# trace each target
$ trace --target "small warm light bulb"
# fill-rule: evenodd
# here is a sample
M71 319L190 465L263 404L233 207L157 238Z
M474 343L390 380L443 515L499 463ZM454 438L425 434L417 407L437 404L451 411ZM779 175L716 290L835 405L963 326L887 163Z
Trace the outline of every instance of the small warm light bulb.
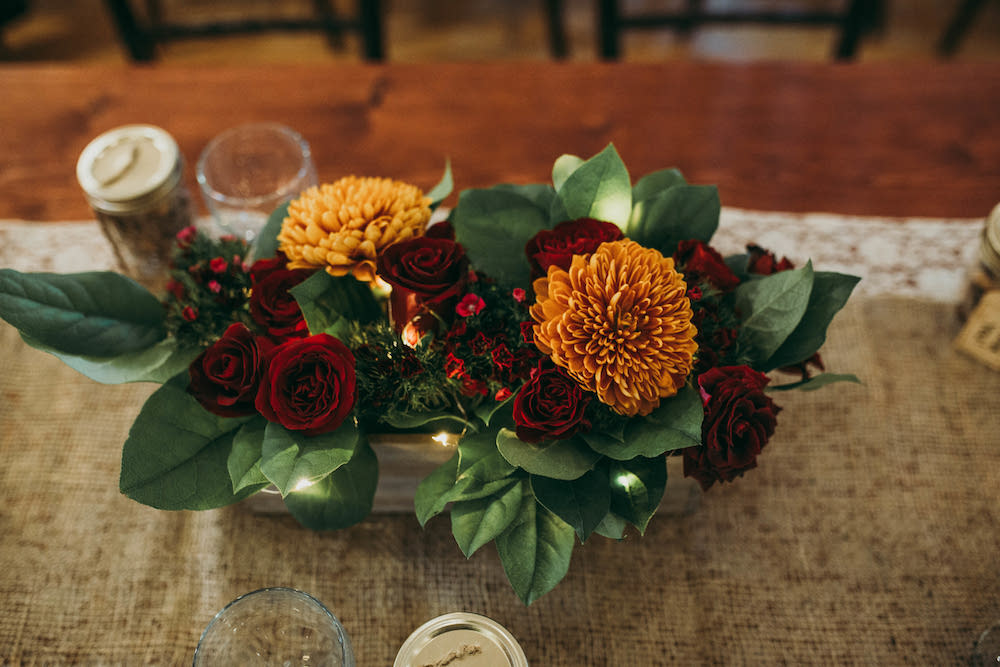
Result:
M633 477L635 476L630 473L623 473L616 478L616 482L623 487L629 487Z
M305 478L301 478L303 479L298 480L292 489L293 492L302 490L311 486L316 482Z
M443 446L448 446L450 443L450 435L446 432L442 432L432 437L432 439L437 442Z

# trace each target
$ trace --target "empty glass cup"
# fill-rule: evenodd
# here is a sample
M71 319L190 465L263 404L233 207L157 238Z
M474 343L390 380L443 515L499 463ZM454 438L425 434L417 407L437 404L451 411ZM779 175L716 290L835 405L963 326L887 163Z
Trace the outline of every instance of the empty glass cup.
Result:
M355 667L355 661L349 638L339 621L321 602L304 592L289 588L266 588L237 597L218 613L204 630L194 654L193 667L207 667L227 665L261 666L266 665L313 665L325 667Z
M239 236L251 242L267 220L268 216L280 205L298 196L304 189L317 184L317 176L308 143L296 132L280 124L262 123L237 126L225 131L210 141L201 154L196 167L196 176L206 205L220 231Z

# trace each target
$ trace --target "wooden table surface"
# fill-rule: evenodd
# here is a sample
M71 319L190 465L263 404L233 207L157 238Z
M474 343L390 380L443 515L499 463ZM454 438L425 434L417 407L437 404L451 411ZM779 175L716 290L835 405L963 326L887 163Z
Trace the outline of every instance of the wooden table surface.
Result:
M451 65L93 68L66 66L6 66L0 69L0 217L43 221L83 219L91 215L75 180L74 166L83 147L99 133L125 123L151 123L167 129L180 143L191 185L199 151L214 135L231 126L250 121L278 121L299 130L311 144L322 181L351 173L397 177L427 188L437 182L446 158L453 162L457 189L497 183L545 181L555 157L567 152L589 157L613 141L636 177L654 169L676 165L693 182L719 184L724 205L759 209L901 216L983 217L1000 199L1000 69L997 65L883 64L872 65L780 64L733 65L679 63L642 65L531 63L527 64Z

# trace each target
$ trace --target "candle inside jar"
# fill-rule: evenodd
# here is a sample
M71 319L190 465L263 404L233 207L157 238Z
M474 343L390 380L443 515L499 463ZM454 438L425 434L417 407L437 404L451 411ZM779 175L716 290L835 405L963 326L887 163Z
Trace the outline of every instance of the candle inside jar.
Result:
M504 650L493 640L479 632L466 629L455 629L440 634L431 639L414 657L413 663L414 667L510 667L510 662Z

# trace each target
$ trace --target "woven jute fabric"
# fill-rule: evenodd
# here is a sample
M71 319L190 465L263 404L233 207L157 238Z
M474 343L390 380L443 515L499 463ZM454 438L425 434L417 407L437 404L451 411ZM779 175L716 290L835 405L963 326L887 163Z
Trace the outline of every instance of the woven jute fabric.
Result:
M532 665L932 665L965 665L979 632L1000 618L1000 376L957 354L949 343L959 328L950 305L895 298L867 298L854 301L835 320L823 357L830 369L860 375L865 385L841 384L814 391L775 395L784 410L756 469L738 481L707 491L692 514L655 516L645 536L631 534L621 543L596 537L575 550L569 573L558 587L528 608L509 588L494 548L487 546L467 561L452 540L448 516L437 517L422 530L412 515L379 515L345 531L318 533L303 529L290 517L257 515L240 505L202 513L157 511L137 504L117 492L120 446L151 385L101 386L78 375L59 361L25 346L10 325L0 325L0 531L0 662L7 664L189 664L201 631L217 610L242 593L268 586L292 586L312 593L340 617L352 639L360 666L388 666L410 631L434 616L456 610L479 612L504 624L519 639Z

